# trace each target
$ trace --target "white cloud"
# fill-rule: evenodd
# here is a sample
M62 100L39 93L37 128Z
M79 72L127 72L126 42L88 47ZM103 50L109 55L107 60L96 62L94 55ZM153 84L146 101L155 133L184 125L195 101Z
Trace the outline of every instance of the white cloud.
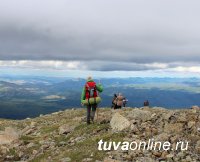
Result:
M166 69L168 66L168 64L166 63L152 63L150 64L143 64L147 67L151 68L155 67L154 68L162 69Z
M196 63L191 63L177 62L166 64L168 63L151 63L147 64L127 63L119 62L115 63L107 61L93 61L89 62L85 61L35 61L25 60L21 60L19 61L0 61L0 69L3 68L16 68L20 69L45 70L45 69L50 70L65 70L63 71L70 70L78 70L82 71L85 70L89 71L87 70L108 71L136 71L134 72L145 71L147 72L152 71L161 73L164 72L171 72L176 73L174 72L187 73L194 73L199 74L200 72L200 64Z
M200 75L200 66L193 66L189 67L179 66L175 68L170 69L172 70L170 71L178 72L191 73L199 73Z
M69 70L73 70L80 69L81 63L78 61L33 61L21 60L19 61L0 61L0 67L12 67L23 68L40 69L56 69L65 70L63 69Z

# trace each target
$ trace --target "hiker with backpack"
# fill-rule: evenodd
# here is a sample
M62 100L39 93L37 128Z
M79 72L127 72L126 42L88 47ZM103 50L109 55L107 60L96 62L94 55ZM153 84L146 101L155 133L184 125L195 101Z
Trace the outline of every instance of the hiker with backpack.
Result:
M121 109L123 105L123 102L124 98L121 93L119 93L116 98L114 102L115 104L114 110L115 109Z
M100 101L101 100L98 94L100 91L100 94L103 90L103 86L99 83L100 84L96 84L92 78L93 77L89 77L88 76L87 81L84 87L83 88L81 98L81 104L87 106L87 124L90 124L90 118L93 123L94 121L95 114L98 104Z
M114 108L115 110L116 106L116 102L117 94L114 94L112 101L111 109L112 108Z

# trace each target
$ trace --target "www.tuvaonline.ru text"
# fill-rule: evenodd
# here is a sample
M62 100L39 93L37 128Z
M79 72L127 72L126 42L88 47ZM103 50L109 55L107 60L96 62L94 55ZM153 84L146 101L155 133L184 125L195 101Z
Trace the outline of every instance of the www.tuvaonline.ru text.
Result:
M150 139L147 141L139 141L141 142L136 141L128 142L127 141L121 142L108 141L110 142L103 141L102 138L98 143L98 150L108 151L111 150L116 150L120 149L125 151L126 150L166 150L164 151L173 150L179 150L186 151L188 148L188 142L186 141L180 141L176 142L175 148L171 146L173 145L168 141L161 142L159 141L154 141L154 139Z

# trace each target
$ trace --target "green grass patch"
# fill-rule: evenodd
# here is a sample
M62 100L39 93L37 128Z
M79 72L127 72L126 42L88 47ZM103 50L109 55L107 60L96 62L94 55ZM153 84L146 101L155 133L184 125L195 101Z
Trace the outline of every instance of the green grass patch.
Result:
M52 132L56 130L58 130L59 126L60 125L52 125L50 126L45 126L41 128L41 132L42 134L46 134Z

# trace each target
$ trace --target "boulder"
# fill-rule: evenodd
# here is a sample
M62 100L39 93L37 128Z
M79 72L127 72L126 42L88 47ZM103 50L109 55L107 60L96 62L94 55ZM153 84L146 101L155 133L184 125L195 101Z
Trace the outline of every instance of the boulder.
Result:
M190 112L194 113L198 113L200 111L200 107L198 106L192 106L191 109L192 111Z
M106 158L105 158L103 162L121 162L119 161L114 159Z
M65 158L63 158L59 161L62 162L71 162L71 158L67 157Z
M158 134L160 135L155 136L155 141L168 141L169 139L170 134L169 136L169 134L162 132L164 133Z
M130 122L129 120L118 113L115 113L112 118L110 122L111 128L115 131L121 131L129 127L131 123Z
M9 148L5 146L1 145L3 146L0 146L0 154L5 154L9 152Z
M18 139L19 139L20 135L20 133L14 128L10 127L6 127L4 132L1 132L0 137L0 144L10 144L14 141Z
M179 134L183 133L183 124L181 123L166 123L164 127L164 132L166 133L175 134Z
M75 127L76 126L71 126L67 124L65 124L59 127L59 134L67 134L73 131Z
M200 107L196 105L194 106L192 106L191 109L196 110L200 110Z
M90 162L94 160L91 158L85 158L81 161L84 162Z
M198 142L197 140L196 146L196 150L199 155L200 153L200 139Z
M177 118L177 122L183 123L187 123L188 119L187 118L186 113L181 113Z
M130 130L134 133L137 134L135 133L139 133L139 131L136 125L135 124L131 124Z
M134 109L129 113L128 117L131 119L137 119L142 121L143 122L150 120L151 120L152 115L151 112L143 110L138 109Z
M189 121L188 123L188 127L189 129L195 126L196 123L193 121Z

